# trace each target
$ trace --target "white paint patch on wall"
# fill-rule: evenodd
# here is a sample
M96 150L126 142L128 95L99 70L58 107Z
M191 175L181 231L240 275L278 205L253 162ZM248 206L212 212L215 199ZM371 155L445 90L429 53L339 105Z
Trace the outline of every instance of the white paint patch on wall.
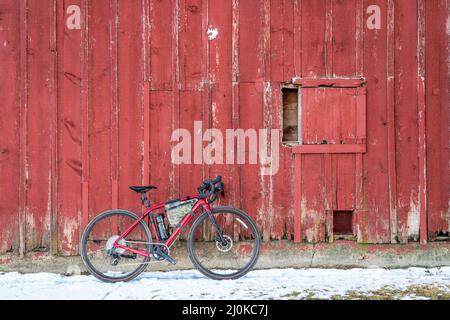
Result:
M408 239L413 239L414 241L418 241L419 237L420 221L420 205L414 201L413 195L411 195L410 198L410 208L408 213L407 226L408 235Z
M208 36L208 39L211 40L215 39L218 35L219 33L217 28L214 28L210 25L208 28L207 32L206 32Z

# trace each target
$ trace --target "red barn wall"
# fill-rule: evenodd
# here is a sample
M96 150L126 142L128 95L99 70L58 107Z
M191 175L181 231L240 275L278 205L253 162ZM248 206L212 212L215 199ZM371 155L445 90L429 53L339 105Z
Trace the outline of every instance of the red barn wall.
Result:
M332 210L349 210L353 211L356 241L363 243L405 243L409 241L432 241L445 238L450 230L449 189L449 71L449 0L319 0L315 1L295 0L0 0L0 177L0 253L10 251L22 253L39 250L66 255L77 253L80 234L87 221L100 212L117 206L140 212L138 197L128 189L129 184L150 183L158 186L152 201L160 201L194 192L203 178L223 175L227 189L225 202L241 207L256 219L265 239L290 239L309 242L332 241ZM365 79L355 91L365 106L363 118L342 117L342 123L356 122L362 132L353 143L361 145L360 151L321 151L316 154L304 153L301 146L285 146L279 141L280 157L278 174L261 176L258 164L173 164L171 160L171 133L178 128L194 129L194 121L203 121L203 128L282 129L283 102L281 87L312 78L326 79L345 78ZM372 13L366 11L371 4L380 7L380 29L369 29L366 24ZM80 28L69 28L74 22L71 4L80 7ZM319 110L309 123L328 123L330 115ZM313 91L330 93L323 87L306 91L301 100L310 101ZM218 36L210 40L206 31L217 27ZM327 101L332 107L341 103L338 96Z

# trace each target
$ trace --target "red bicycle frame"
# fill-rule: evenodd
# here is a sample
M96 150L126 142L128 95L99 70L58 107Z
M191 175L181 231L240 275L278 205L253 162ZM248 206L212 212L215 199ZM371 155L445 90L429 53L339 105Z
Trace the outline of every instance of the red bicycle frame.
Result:
M163 208L165 205L165 203L159 204L149 208L121 235L116 240L114 243L114 247L122 248L126 250L146 257L150 257L152 255L144 251L131 248L120 244L119 240L125 237L137 226L140 221L144 219L151 214L149 218L153 222L151 223L152 231L155 235L157 242L155 243L161 243L168 247L176 240L177 236L181 233L182 229L186 226L193 217L197 209L201 206L203 207L205 211L210 212L211 208L209 203L208 198L202 198L198 196L189 196L180 200L183 201L194 199L198 199L197 203L195 204L190 212L184 216L179 225L173 232L169 238L164 242L162 243L156 228L156 218L153 211Z

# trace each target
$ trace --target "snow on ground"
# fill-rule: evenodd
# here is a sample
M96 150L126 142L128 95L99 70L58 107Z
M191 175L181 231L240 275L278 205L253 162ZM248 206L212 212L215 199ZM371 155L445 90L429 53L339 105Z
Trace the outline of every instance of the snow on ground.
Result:
M14 272L0 274L0 299L232 299L300 299L311 298L328 299L375 298L420 299L428 298L441 299L450 299L450 267L429 269L415 268L390 270L382 269L276 269L252 271L240 280L216 281L206 278L196 270L161 272L146 272L130 282L110 284L104 283L89 275L66 276L52 273L21 274Z

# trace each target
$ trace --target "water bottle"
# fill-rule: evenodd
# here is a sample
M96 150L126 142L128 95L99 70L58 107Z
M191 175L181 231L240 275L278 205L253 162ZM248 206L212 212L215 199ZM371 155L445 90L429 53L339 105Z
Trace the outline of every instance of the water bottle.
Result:
M168 238L167 232L166 230L163 219L163 214L162 216L161 214L156 216L157 223L157 227L160 239L163 240L169 239Z

